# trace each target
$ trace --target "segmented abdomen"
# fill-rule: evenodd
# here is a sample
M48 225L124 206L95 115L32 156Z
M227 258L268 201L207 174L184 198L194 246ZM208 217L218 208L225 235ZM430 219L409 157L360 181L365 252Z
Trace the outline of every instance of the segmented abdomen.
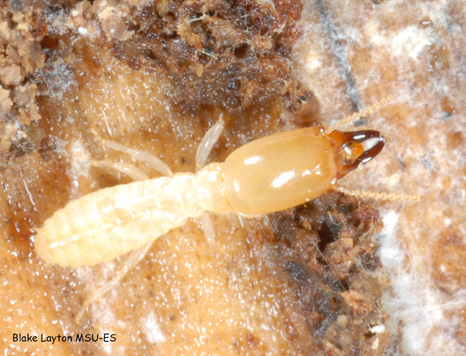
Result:
M166 177L107 188L92 193L70 203L47 220L37 235L35 243L36 250L40 257L48 262L56 263L62 266L71 266L94 265L101 262L109 261L132 250L139 248L171 230L184 224L188 218L196 218L203 212L199 207L197 195L195 178L193 174L180 174L170 178Z

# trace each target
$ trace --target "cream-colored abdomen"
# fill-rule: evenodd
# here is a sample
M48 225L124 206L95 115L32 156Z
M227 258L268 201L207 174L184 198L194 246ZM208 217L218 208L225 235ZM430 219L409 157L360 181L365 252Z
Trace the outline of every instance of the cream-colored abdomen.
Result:
M101 262L109 261L132 250L139 248L171 230L184 224L188 218L198 217L202 212L197 195L196 177L192 174L180 174L170 178L166 177L107 188L92 193L70 203L46 221L36 237L35 246L37 252L41 258L48 262L56 263L62 266L71 266L94 265Z

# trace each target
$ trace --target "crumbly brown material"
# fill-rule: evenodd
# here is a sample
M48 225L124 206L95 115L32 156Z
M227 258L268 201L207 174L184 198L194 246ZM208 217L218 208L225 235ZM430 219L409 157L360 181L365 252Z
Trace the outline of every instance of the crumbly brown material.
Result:
M34 71L44 66L45 57L40 46L40 41L46 33L47 29L43 15L43 3L39 1L11 1L6 5L0 7L0 153L2 154L13 145L19 145L27 139L26 127L32 122L40 119L35 98L38 88L32 79Z
M297 85L290 77L289 54L298 34L294 24L300 15L301 3L291 1L272 3L243 1L232 3L221 1L195 2L191 1L181 3L166 1L157 3L142 10L133 9L132 27L135 31L130 41L119 42L116 46L117 56L136 67L147 65L161 68L172 85L167 88L167 95L179 111L201 116L210 111L224 111L233 116L251 116L267 107L277 107L281 110L292 107L295 112L302 101L311 100L312 96Z
M369 205L333 191L303 206L284 213L273 214L271 218L278 243L277 250L277 263L288 275L288 283L294 287L299 301L297 308L306 318L309 335L313 335L311 350L316 351L332 350L337 355L383 355L388 343L389 331L376 334L370 329L375 326L383 327L387 317L377 306L384 289L384 280L379 270L381 266L377 254L378 245L374 236L381 226L377 211Z

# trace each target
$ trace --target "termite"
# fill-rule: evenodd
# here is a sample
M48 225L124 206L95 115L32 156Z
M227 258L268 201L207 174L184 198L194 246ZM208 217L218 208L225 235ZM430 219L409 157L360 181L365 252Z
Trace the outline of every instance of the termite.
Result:
M183 225L190 218L199 218L204 211L219 214L234 213L247 216L272 213L299 205L314 199L336 186L337 181L360 165L369 161L379 154L384 146L385 140L378 131L371 130L344 132L331 128L317 126L276 133L253 141L233 151L223 163L211 163L194 173L182 173L171 176L145 180L99 190L72 201L52 215L38 232L35 239L35 250L44 261L64 266L89 266L108 261L148 244L169 231ZM205 156L218 138L223 125L221 120L206 136L203 142L204 149L197 152L199 156ZM360 112L340 121L344 124L361 116ZM365 142L372 139L377 142L366 149ZM367 108L364 112L371 112L378 104Z
M250 142L231 153L223 163L211 163L196 173L184 173L102 189L70 202L46 221L36 236L35 249L43 260L65 266L93 265L111 260L132 250L137 249L163 235L172 229L182 226L190 218L198 218L204 211L219 214L233 213L248 215L266 214L290 208L314 199L333 187L337 181L360 164L373 158L383 149L384 141L379 132L370 130L344 133L336 130L327 135L323 127L310 127L275 134ZM374 137L379 141L370 149L364 150L362 142Z
M105 161L92 162L98 166L105 166L127 173L137 182L102 189L70 202L46 221L35 237L35 250L44 261L64 266L90 266L105 262L132 251L117 275L95 292L84 304L78 319L90 303L102 296L122 278L128 270L143 258L154 240L171 230L183 226L189 218L199 218L205 212L254 216L280 211L308 202L333 189L359 196L395 200L416 200L417 196L349 191L335 185L339 180L353 170L377 156L383 149L385 141L380 132L372 130L345 132L336 129L378 108L388 101L390 97L340 121L330 128L317 126L276 133L253 141L233 151L223 163L212 163L201 168L223 128L222 118L209 130L199 146L196 159L199 170L195 173L183 173L172 175L170 169L161 161L148 153L127 148L115 143L106 143L108 147L125 152L152 165L167 176L148 180L144 173L133 166Z

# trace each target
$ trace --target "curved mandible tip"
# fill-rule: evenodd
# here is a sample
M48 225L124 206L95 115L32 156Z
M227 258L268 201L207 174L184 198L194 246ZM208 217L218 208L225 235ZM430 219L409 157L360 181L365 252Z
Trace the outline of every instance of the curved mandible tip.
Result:
M355 157L346 158L342 164L339 174L339 178L343 177L348 173L356 168L361 164L364 164L368 162L378 155L382 150L385 144L385 140L381 133L377 131L373 130L362 130L364 131L346 132L342 133L345 143L342 147L343 149L351 145L358 144L361 148L363 143L371 139L377 139L377 142L367 149L364 149L361 154L359 154Z

